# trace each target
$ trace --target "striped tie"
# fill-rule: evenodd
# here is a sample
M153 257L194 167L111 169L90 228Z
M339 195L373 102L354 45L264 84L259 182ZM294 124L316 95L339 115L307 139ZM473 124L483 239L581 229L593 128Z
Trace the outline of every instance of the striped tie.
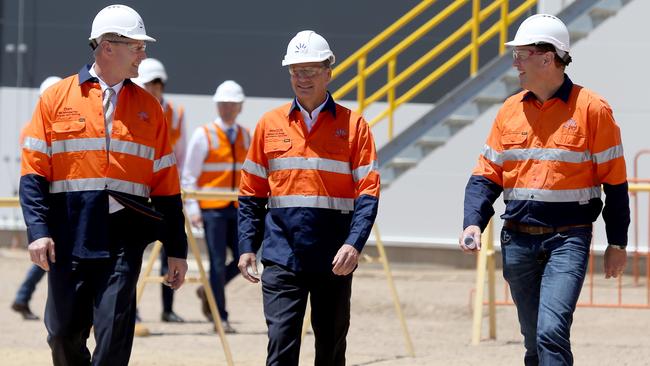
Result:
M115 93L113 89L109 87L104 91L103 96L103 108L105 120L106 151L109 151L110 143L110 137L112 129L113 116L115 107L112 102L112 98Z

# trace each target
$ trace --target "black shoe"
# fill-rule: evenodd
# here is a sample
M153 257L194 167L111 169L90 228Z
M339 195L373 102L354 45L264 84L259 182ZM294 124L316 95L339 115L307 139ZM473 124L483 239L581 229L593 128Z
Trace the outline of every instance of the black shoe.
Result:
M16 303L14 302L11 307L11 309L21 314L23 318L23 320L39 320L39 317L34 314L30 309L28 305L29 304L22 304Z
M182 318L172 311L170 312L163 312L161 316L161 320L164 322L177 323L181 323L185 322L183 318Z
M212 322L213 318L210 310L209 305L205 291L203 286L201 286L197 288L196 293L199 298L200 298L201 302L201 310L203 314L207 319L208 321Z
M230 324L227 320L223 320L222 318L221 323L225 334L233 334L237 333L236 331ZM217 332L216 326L215 324L214 331Z

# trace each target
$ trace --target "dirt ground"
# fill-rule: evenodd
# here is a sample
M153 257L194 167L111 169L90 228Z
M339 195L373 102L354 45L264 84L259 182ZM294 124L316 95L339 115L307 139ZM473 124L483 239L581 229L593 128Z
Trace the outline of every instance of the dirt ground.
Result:
M407 357L404 339L381 267L364 263L356 273L353 284L352 316L347 355L348 365L522 365L523 347L513 306L499 306L497 312L497 340L483 340L479 346L470 346L471 328L470 292L474 284L474 272L441 266L394 266L393 273L415 349L416 357ZM225 358L219 338L201 315L199 302L195 295L196 284L188 284L177 292L174 310L188 321L177 326L160 322L160 292L157 285L147 285L140 309L141 316L153 335L135 339L130 365L226 365ZM650 365L650 310L631 310L592 308L579 308L575 315L572 337L576 365ZM0 249L0 274L4 280L0 282L0 365L51 365L45 330L42 321L25 322L9 308L17 288L29 266L26 252L21 250ZM231 322L238 332L227 337L236 365L263 365L265 360L266 330L262 310L260 287L238 278L227 287L227 296ZM31 304L33 310L42 316L46 294L46 280L38 286ZM301 354L301 365L313 364L313 337L307 334ZM597 287L608 287L611 295L613 282L596 281ZM628 284L642 299L645 290ZM484 321L484 339L487 334L487 321ZM503 293L500 283L498 293Z

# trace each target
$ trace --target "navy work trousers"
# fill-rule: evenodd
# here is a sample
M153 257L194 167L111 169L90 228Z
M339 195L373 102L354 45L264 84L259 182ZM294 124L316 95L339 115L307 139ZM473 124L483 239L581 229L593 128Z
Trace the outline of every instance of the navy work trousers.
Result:
M37 265L32 265L28 271L25 279L21 285L18 290L15 298L14 303L19 304L26 305L30 302L32 295L35 290L36 286L45 274L46 272Z
M229 282L240 273L237 266L239 257L238 248L237 213L237 209L232 203L225 208L219 209L202 209L202 215L206 244L208 249L210 264L209 277L210 285L212 289L221 319L228 321L228 313L226 309L225 286ZM230 248L233 260L226 264L226 248Z
M70 365L109 365L113 366L128 365L133 341L136 311L136 286L142 262L142 257L145 246L129 243L125 240L116 239L111 235L110 257L98 259L81 259L57 252L56 262L50 264L48 296L45 312L45 323L48 333L48 342L52 351L53 364L57 366ZM96 344L92 357L86 343L93 325Z
M524 360L525 366L544 366L573 365L573 357L570 344L570 330L573 319L573 315L585 277L589 254L592 232L591 228L576 228L565 232L541 235L533 235L502 229L501 240L503 263L503 274L510 287L512 297L516 305L520 326L526 349Z
M270 366L298 366L302 326L309 294L311 309L311 323L315 338L315 366L341 366L345 364L346 338L350 321L350 306L352 275L338 276L332 273L316 273L294 272L276 264L265 263L262 280L264 312L268 328L268 352L266 364Z

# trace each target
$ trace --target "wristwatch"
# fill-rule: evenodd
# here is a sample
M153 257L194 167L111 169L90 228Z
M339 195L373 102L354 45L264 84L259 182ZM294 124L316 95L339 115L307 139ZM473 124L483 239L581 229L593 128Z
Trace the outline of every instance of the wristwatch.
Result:
M609 244L607 245L610 247L611 247L615 249L622 250L626 250L626 246L621 245Z

